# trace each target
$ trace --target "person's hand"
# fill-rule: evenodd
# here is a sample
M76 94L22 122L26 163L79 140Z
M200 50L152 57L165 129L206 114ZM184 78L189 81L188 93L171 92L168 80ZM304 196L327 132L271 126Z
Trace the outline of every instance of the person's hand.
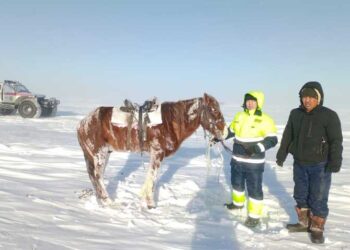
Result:
M210 139L209 141L209 145L212 146L221 141L220 139L213 137L215 138Z
M328 162L326 165L325 169L328 173L329 172L335 173L340 171L341 164L340 163L336 163L331 161L332 162Z
M280 160L276 160L276 164L280 167L283 167L283 162Z

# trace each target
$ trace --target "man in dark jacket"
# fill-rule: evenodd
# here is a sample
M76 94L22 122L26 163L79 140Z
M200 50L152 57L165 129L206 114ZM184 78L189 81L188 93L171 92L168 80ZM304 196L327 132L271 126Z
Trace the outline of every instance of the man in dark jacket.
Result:
M296 202L296 211L298 216L299 222L295 224L287 224L288 232L311 232L311 239L313 243L324 243L324 238L323 233L325 224L329 211L327 204L331 182L331 172L339 172L342 161L342 139L343 141L341 126L337 113L323 106L324 94L320 83L316 82L307 82L301 89L299 93L301 103L300 107L292 110L287 123L277 155L277 165L282 166L289 152L294 156L293 170L294 188L294 198Z

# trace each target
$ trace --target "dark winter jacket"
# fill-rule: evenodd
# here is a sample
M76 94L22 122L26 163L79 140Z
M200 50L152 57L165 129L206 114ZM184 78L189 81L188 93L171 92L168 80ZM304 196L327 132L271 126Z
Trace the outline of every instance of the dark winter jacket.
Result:
M323 106L324 95L321 85L317 82L308 82L303 86L301 90L306 87L317 89L321 95L320 103L315 109L308 113L306 111L301 102L301 106L291 111L286 127L284 131L280 147L277 154L277 162L284 162L288 153L292 154L296 162L301 165L313 165L322 162L327 162L326 169L332 172L338 172L340 169L342 161L342 139L343 141L341 126L337 113Z

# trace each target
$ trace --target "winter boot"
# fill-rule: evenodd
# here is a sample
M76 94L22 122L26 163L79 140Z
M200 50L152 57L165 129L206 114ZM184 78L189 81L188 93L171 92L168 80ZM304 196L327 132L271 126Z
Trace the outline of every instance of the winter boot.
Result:
M323 244L325 239L324 238L323 234L324 230L324 226L326 221L326 219L318 216L310 216L311 218L310 233L311 231L311 239L312 243L319 244Z
M287 228L289 232L307 232L309 231L310 221L310 209L308 208L300 208L296 206L295 209L297 213L299 222L295 224L287 224L286 228Z
M244 207L242 206L238 206L233 203L225 203L224 205L228 208L226 209L233 210L237 209L241 209Z
M260 223L260 219L258 218L253 218L249 216L248 216L244 224L246 224L244 225L250 228L253 228L259 225Z

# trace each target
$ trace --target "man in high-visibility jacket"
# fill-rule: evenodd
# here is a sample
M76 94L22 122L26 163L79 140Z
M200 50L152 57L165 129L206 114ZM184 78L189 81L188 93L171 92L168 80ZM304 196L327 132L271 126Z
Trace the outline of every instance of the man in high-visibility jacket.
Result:
M265 160L265 151L273 147L277 144L277 130L274 122L270 116L262 112L262 108L264 101L264 93L256 91L252 91L245 94L243 106L244 111L238 112L235 116L228 129L228 133L225 139L234 138L233 150L231 162L231 172L232 196L232 203L226 204L228 209L240 209L244 207L246 199L245 190L247 187L248 200L247 204L248 214L245 225L249 227L256 227L259 223L263 208L263 196L262 183Z

